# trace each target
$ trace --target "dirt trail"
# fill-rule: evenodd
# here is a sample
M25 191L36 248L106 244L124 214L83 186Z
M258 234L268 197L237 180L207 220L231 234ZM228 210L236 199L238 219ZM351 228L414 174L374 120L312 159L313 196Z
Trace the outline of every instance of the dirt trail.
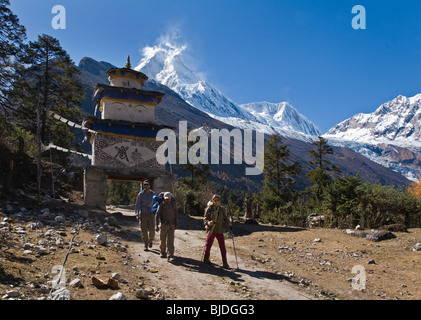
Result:
M159 231L156 235L151 250L146 253L143 249L143 243L136 241L131 242L129 246L134 262L144 266L150 273L149 281L165 295L166 299L177 300L245 300L249 299L268 300L307 300L312 298L299 290L294 284L288 282L288 278L264 269L251 261L247 261L237 256L239 269L236 269L236 261L234 253L232 240L226 239L228 262L232 269L223 269L219 266L222 264L218 245L216 240L211 252L211 259L213 266L204 265L201 261L206 236L200 220L179 215L179 227L175 235L175 260L170 262L160 257L159 246ZM120 208L109 209L108 212L119 211L126 217L134 217L133 210ZM131 218L129 226L134 233L138 231L140 236L139 225ZM235 249L245 251L241 246Z

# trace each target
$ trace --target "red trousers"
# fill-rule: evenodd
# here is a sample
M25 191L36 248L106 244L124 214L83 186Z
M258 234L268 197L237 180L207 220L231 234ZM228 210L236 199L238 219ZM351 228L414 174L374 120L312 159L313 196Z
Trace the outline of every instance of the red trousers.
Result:
M204 258L209 260L211 248L213 244L215 237L218 241L222 258L223 262L227 262L226 252L224 234L220 233L213 232L210 236L207 237L205 248L205 253Z

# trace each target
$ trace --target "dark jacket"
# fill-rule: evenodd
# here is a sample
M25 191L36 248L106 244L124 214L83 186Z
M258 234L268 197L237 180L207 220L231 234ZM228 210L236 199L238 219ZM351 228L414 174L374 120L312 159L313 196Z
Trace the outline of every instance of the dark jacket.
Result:
M160 223L166 225L172 225L177 226L178 224L178 217L176 208L174 204L170 203L168 204L164 202L159 205L156 216L156 226L160 226Z
M206 228L212 230L216 233L224 233L224 226L228 226L230 221L229 222L229 217L224 207L220 206L217 208L213 205L206 207L204 218L204 223ZM213 227L209 226L209 221L213 221Z

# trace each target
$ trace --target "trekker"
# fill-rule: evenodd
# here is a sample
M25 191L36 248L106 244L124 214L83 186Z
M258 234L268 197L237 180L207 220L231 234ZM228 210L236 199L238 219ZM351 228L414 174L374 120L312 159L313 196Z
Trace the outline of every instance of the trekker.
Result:
M224 207L219 204L221 199L219 195L214 195L209 203L205 211L204 219L204 223L207 231L207 236L204 255L204 262L208 264L212 264L209 259L210 255L210 251L213 244L215 237L218 241L219 245L223 263L223 268L229 268L227 261L225 244L224 233L224 226L231 227L232 224Z
M160 247L161 257L163 258L167 257L168 261L172 261L174 258L174 237L175 231L178 226L178 217L175 202L171 193L166 191L164 194L164 202L159 205L156 216L156 229L157 233L160 229ZM159 226L161 223L161 231Z
M143 242L145 246L144 250L147 251L152 247L152 242L154 238L155 234L155 219L152 209L155 201L154 198L155 194L150 188L150 184L148 180L143 181L143 189L138 194L135 206L135 210L136 218L140 225L141 233Z

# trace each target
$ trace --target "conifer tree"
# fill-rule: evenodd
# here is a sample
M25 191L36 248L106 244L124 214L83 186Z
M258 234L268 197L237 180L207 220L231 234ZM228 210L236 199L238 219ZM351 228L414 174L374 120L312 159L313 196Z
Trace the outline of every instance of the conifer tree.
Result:
M10 115L12 110L9 96L20 70L22 69L24 61L26 47L25 43L26 37L26 31L25 27L21 25L18 18L9 8L10 4L10 0L0 0L0 110L5 117Z
M27 131L36 134L38 147L37 172L38 197L40 201L41 177L42 172L41 163L42 144L47 145L51 142L62 147L70 148L74 137L69 127L48 117L48 112L50 111L77 122L81 114L80 108L75 108L82 103L83 91L78 75L78 70L66 52L61 46L58 40L48 35L43 34L38 37L37 41L30 42L27 48L25 58L26 66L19 78L15 83L11 96L17 124ZM57 153L55 157L56 162L67 165L68 154L64 153Z
M45 34L38 37L37 41L28 43L27 56L28 65L23 75L15 85L12 97L15 106L17 123L25 129L35 134L37 133L37 110L39 114L39 134L41 142L45 144L51 142L62 147L68 148L72 145L73 135L66 125L48 117L48 111L54 112L66 118L77 122L82 114L79 106L84 96L83 88L79 79L79 71L57 39Z
M265 210L272 210L276 207L282 206L289 202L293 201L296 196L296 192L294 188L295 179L294 176L298 175L301 171L301 166L296 162L292 162L290 158L290 152L287 147L282 142L280 135L272 135L266 144L265 149L265 163L263 172L264 176L263 201Z
M322 137L318 137L318 140L311 144L316 148L308 150L312 159L307 162L312 166L317 165L316 169L310 170L306 175L313 184L311 188L314 197L317 202L323 200L323 193L327 186L332 182L332 178L330 172L337 174L341 173L340 172L339 168L332 164L326 157L329 155L333 154L333 149L328 145L326 140Z

